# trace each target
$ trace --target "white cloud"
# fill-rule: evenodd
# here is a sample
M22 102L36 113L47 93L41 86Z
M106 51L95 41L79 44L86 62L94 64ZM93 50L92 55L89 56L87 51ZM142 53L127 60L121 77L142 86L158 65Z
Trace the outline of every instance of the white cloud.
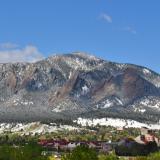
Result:
M127 31L133 34L137 34L137 31L133 28L129 26L126 27L122 30Z
M6 43L2 43L1 42L0 47L1 51L3 49L10 49L17 48L19 45L12 43L8 42Z
M112 17L109 15L105 13L102 13L100 16L101 19L103 19L109 23L112 23Z
M12 46L12 43L7 43L9 44L5 43L8 45L4 45L0 44L1 48L0 46L0 63L4 63L13 62L11 63L20 62L35 62L44 58L43 54L38 51L37 47L36 47L32 45L28 45L23 48L19 48L18 45L14 45L14 43Z

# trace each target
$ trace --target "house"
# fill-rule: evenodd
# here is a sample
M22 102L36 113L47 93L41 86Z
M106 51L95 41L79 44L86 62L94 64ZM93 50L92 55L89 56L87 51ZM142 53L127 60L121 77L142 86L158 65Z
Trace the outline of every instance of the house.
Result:
M155 135L151 133L146 133L148 134L140 135L139 136L135 138L135 141L140 144L147 144L151 142L155 142L159 148L160 144L160 139L155 136Z
M140 128L141 134L142 135L143 135L147 134L149 129L146 127L142 127Z
M141 135L139 135L139 136L135 138L135 141L140 144L147 144L151 142L154 142L158 145L156 146L160 146L160 139L155 136L155 131L147 128L146 127L142 127L141 130Z
M122 127L117 127L116 130L120 132L124 130L124 128Z
M44 147L46 147L53 148L58 150L59 149L65 150L66 149L69 142L65 140L55 140L49 139L51 140L41 140L37 143Z
M42 146L45 146L47 144L48 140L44 139L42 139L38 141L38 144Z
M60 140L59 139L58 144L59 149L63 150L67 150L68 148L68 146L69 142L65 140Z
M97 150L101 150L102 148L102 142L95 141L90 141L92 142L88 142L87 146L88 144L89 148L93 148Z
M152 134L147 134L143 135L140 135L134 139L130 138L125 138L119 141L118 145L115 147L115 151L118 156L145 156L153 152L154 152L158 151L158 147L157 142L158 142L158 138L157 138Z
M74 141L58 140L49 139L51 140L46 140L40 139L42 140L39 140L38 144L44 147L50 148L54 149L58 151L63 150L70 150L70 151L77 147L78 146L88 146L89 148L93 148L97 150L97 151L101 151L106 152L114 148L114 144L113 143L109 143L104 141Z
M140 132L141 130L141 135L151 134L155 134L155 130L150 129L146 127L141 127Z
M76 142L72 141L70 142L69 142L67 146L68 150L72 150L78 146L80 146L80 142Z

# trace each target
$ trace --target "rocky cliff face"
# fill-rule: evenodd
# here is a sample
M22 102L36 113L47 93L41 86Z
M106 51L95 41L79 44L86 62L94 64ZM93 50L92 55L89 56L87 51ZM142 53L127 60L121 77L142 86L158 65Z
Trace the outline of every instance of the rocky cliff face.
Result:
M81 53L75 53L73 54L69 54L54 56L38 62L36 63L28 63L0 64L0 121L6 122L19 121L53 121L62 119L66 120L73 119L78 116L99 118L108 117L128 118L148 122L155 122L159 121L160 113L160 75L144 67L128 64L120 64L107 61L88 55Z

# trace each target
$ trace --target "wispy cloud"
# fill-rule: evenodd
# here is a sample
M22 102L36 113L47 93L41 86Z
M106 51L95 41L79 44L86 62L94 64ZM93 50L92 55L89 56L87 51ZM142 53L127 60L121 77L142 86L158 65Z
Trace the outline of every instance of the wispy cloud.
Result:
M103 13L101 15L100 13L100 18L108 22L108 23L112 23L112 18L109 14Z
M1 51L3 49L11 49L16 48L20 45L18 45L14 43L7 42L5 43L0 43L0 47Z
M137 34L137 31L133 28L130 26L126 26L128 27L124 27L123 30L129 32L133 34Z
M28 45L23 48L21 48L17 45L15 45L11 43L3 43L5 44L0 44L0 63L4 63L13 62L11 63L18 62L33 62L43 59L44 56L43 55L38 49L38 48L32 45Z
M132 34L137 34L137 31L134 29L135 28L129 25L128 26L120 28L121 27L116 27L120 29L117 30L124 31L128 32ZM109 23L112 23L113 22L112 18L113 17L106 13L101 13L99 17L100 17L100 19L104 20Z

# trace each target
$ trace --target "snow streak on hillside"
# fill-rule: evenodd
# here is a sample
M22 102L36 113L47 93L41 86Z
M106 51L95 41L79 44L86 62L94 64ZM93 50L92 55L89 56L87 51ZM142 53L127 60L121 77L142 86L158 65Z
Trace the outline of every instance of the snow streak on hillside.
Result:
M131 128L129 127L137 128L146 127L152 129L160 129L160 123L154 124L150 124L140 123L140 122L128 119L124 120L125 119L121 119L115 118L117 119L112 118L108 118L94 119L87 119L79 117L78 119L73 122L75 122L82 125L83 126L88 126L86 125L91 126L101 125L108 126L118 127L122 127Z

